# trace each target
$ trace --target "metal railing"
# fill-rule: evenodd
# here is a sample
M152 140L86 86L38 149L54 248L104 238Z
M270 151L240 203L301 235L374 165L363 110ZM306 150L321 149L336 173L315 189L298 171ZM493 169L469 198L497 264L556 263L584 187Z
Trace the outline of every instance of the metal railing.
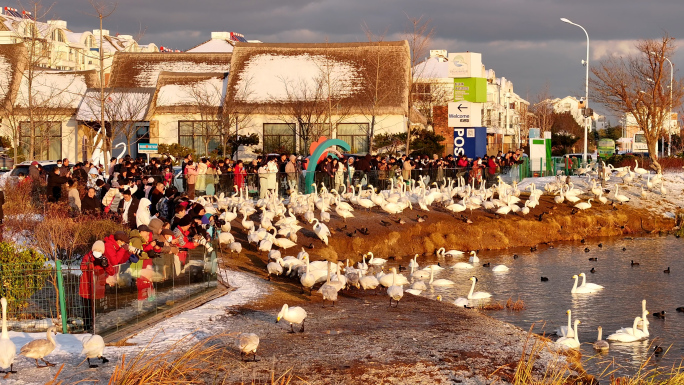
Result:
M65 265L58 261L54 263L48 262L43 266L8 263L0 267L0 294L8 299L9 329L30 332L44 331L52 325L58 325L63 333L93 332L104 335L114 332L125 326L137 324L213 290L217 287L218 260L215 252L207 253L203 246L189 252L184 262L177 255L165 254L158 258L114 266L116 274L109 277L101 275L102 270L82 270L79 264ZM84 274L92 278L85 280Z

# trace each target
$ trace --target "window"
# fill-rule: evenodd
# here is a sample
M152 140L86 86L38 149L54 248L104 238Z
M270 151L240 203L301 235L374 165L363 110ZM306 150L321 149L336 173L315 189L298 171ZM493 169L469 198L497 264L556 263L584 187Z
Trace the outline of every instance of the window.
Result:
M346 142L351 146L350 153L354 154L365 153L369 152L369 143L368 139L369 125L368 123L345 123L337 125L337 138Z
M322 136L326 136L330 137L330 132L328 124L317 123L313 123L309 124L303 123L301 128L299 132L299 153L309 155L309 151L311 143L318 140Z
M62 145L61 122L34 122L35 126L34 151L36 160L56 160L62 158ZM21 122L20 127L20 144L24 154L28 154L30 146L30 134L31 126L30 122Z
M61 30L57 29L55 29L52 33L52 40L64 43L66 40L64 34Z
M296 152L295 143L295 125L286 123L265 123L263 126L263 153L288 153L292 154Z
M220 148L220 138L218 134L217 121L179 121L179 143L180 145L194 149L198 156L205 156L210 154ZM205 147L208 147L208 150L209 154L205 152Z

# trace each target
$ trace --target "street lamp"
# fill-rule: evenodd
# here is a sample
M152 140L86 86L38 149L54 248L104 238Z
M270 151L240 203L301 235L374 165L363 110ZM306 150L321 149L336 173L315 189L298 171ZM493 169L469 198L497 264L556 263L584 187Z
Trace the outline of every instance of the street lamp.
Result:
M587 65L586 66L585 89L585 112L588 112L588 89L589 67L589 42L590 44L589 36L585 28L578 24L572 22L566 18L559 19L564 22L578 27L582 29L585 33L587 39L586 60L583 64ZM586 115L585 117L585 122L584 145L583 162L586 167L587 161L587 143L588 129Z
M670 65L670 70L671 68L670 75L670 99L668 119L667 118L668 126L668 156L672 155L671 154L671 128L672 112L671 114L672 108L672 101L673 79L673 64L668 57L664 57L665 61L666 59ZM657 57L657 53L652 51L651 54Z
M505 96L506 101L505 118L505 128L504 135L502 135L502 154L504 151L504 144L503 144L505 136L508 132L509 124L509 112L508 114L509 108L509 102L510 96L511 96L509 92L506 92L504 96ZM509 149L510 151L510 146Z

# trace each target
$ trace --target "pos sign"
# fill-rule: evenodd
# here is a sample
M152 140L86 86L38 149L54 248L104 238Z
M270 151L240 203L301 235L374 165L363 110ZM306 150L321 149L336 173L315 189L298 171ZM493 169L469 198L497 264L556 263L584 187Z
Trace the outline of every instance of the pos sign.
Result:
M486 146L487 142L486 133L486 127L454 127L454 147L453 154L456 156L464 155L469 158L481 157L486 155Z

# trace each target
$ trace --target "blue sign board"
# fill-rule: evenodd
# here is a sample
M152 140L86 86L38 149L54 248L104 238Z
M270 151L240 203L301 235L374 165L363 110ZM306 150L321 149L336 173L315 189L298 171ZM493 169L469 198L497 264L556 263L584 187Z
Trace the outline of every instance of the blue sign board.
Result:
M138 143L138 153L141 154L154 154L158 153L158 144L156 143Z
M487 134L486 127L456 127L454 130L454 155L457 156L464 155L468 158L474 158L486 156L487 138Z

